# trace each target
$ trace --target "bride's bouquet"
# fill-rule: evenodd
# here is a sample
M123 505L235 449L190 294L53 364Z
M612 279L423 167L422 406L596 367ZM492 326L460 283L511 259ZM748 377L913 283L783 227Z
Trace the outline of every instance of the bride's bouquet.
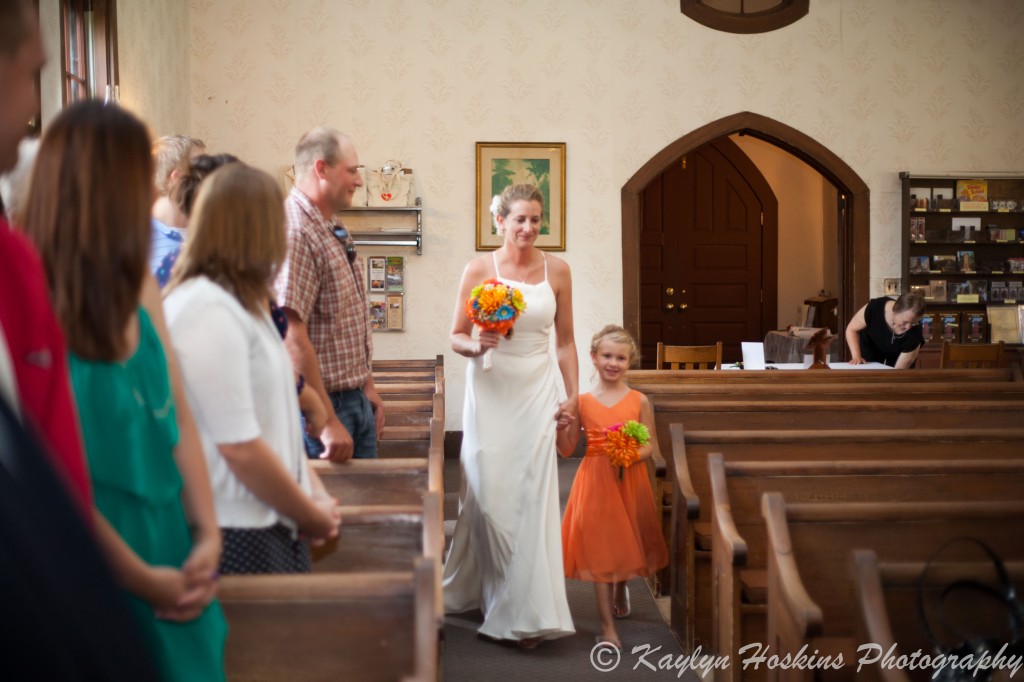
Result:
M522 294L519 290L509 286L496 279L488 279L473 289L465 305L466 316L482 330L497 332L511 339L514 322L527 306ZM492 349L488 349L483 358L483 370L489 370L492 365Z
M639 449L650 441L650 433L647 427L643 424L634 420L629 420L625 422L612 425L605 430L606 440L606 453L611 463L619 467L619 478L622 478L624 469L639 460Z

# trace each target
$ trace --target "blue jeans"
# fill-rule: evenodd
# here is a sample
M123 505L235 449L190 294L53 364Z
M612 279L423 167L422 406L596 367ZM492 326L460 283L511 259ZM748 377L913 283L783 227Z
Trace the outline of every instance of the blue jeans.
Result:
M354 458L376 458L377 452L376 423L372 404L361 388L357 388L328 393L336 416L352 437L354 444ZM311 438L303 431L307 456L312 459L317 459L326 449L319 439Z

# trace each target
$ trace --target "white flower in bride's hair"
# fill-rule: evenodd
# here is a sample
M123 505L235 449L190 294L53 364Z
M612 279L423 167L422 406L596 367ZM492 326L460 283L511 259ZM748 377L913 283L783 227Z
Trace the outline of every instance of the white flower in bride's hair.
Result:
M492 221L496 231L499 235L503 234L503 229L499 224L497 219L501 206L501 199L500 195L494 195L490 207L490 212L492 215Z

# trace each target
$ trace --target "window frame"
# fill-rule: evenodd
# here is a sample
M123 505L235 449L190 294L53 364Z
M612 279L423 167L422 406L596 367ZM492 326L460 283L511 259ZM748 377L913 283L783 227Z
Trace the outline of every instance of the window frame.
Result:
M740 12L728 12L710 7L701 0L680 0L680 8L682 13L691 19L703 25L716 30L739 34L766 33L790 25L809 13L809 0L782 0L778 6L769 10L747 14L743 13L743 0Z
M62 103L65 106L87 98L118 99L119 76L117 52L116 9L116 0L60 0L61 57L61 83Z

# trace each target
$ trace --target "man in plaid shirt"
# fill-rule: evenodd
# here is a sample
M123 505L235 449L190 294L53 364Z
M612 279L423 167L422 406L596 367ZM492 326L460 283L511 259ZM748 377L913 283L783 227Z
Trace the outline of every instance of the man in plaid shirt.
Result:
M295 184L285 203L288 231L289 256L276 281L276 294L289 322L285 341L296 368L325 404L334 407L320 437L322 443L306 437L307 454L337 461L376 457L376 444L384 425L384 408L371 374L372 340L362 266L349 232L334 219L337 212L351 206L353 192L362 185L357 154L352 142L339 131L322 127L313 129L299 140L295 154Z

